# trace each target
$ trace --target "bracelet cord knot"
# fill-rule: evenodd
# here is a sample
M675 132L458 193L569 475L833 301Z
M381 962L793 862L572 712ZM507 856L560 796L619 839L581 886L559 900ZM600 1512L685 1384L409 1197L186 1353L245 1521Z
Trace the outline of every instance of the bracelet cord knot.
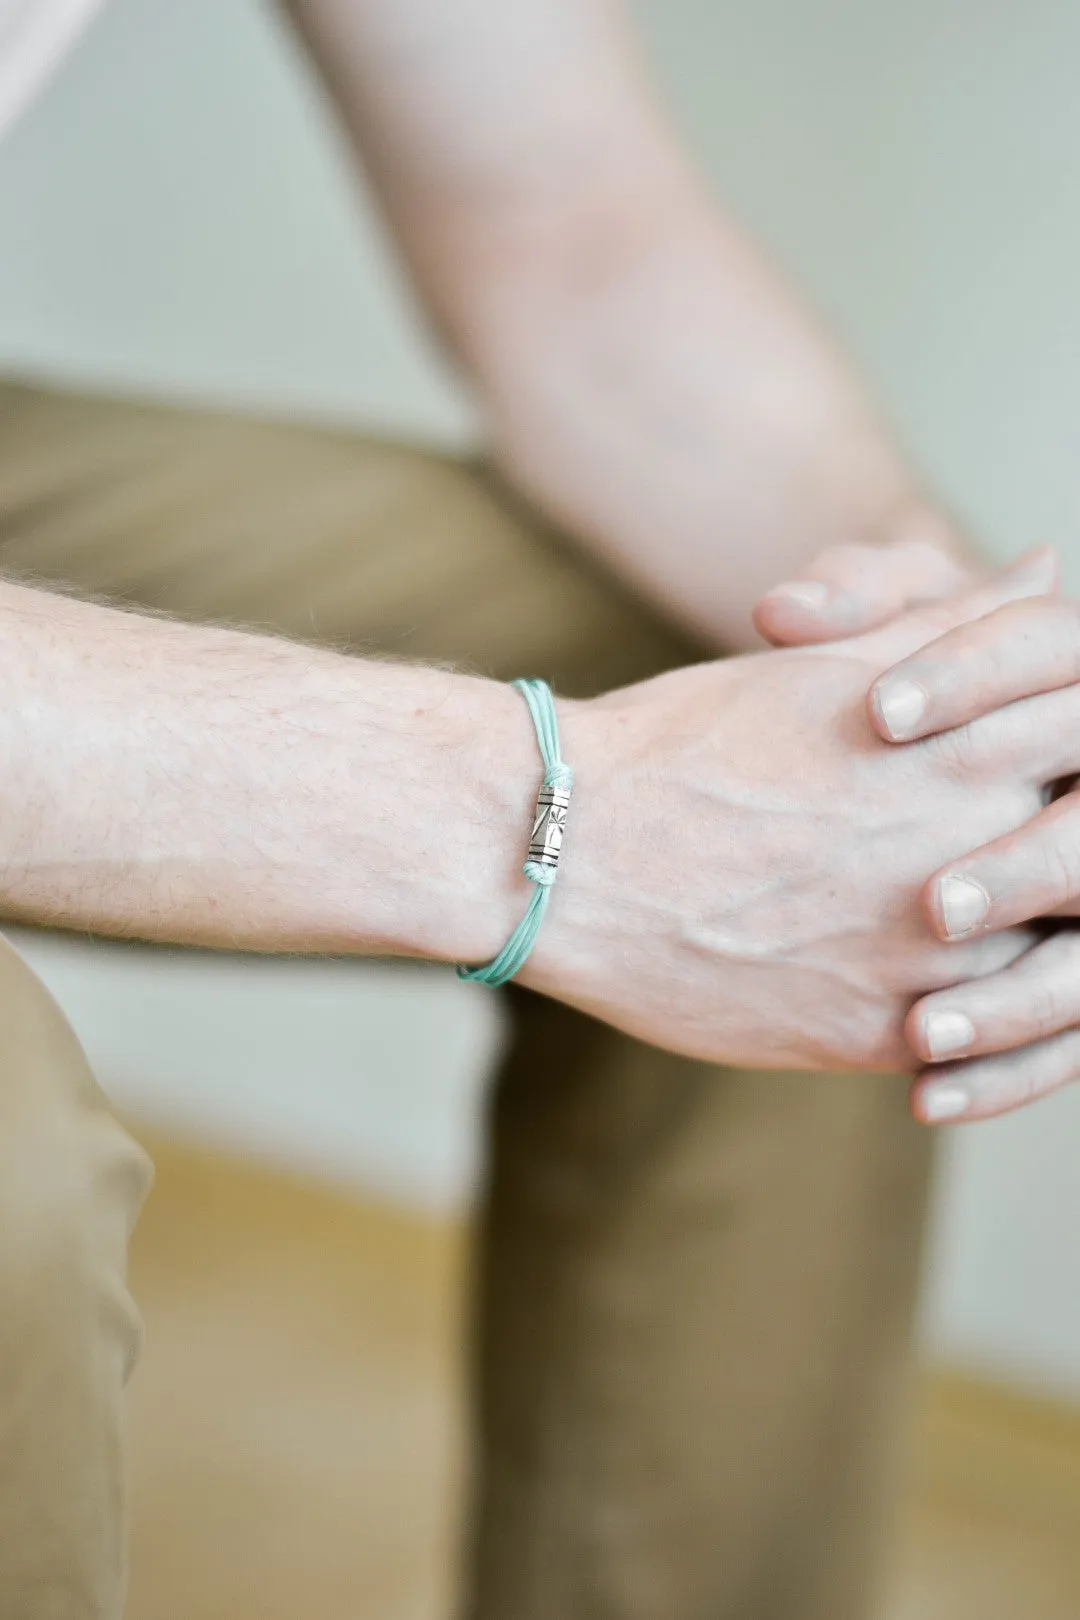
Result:
M524 917L499 954L489 962L475 969L461 964L456 970L460 979L498 987L514 977L526 961L536 941L556 878L566 817L574 780L573 768L561 758L556 714L552 692L545 681L516 679L512 684L524 697L532 719L545 769L538 797L528 857L521 870L536 887Z

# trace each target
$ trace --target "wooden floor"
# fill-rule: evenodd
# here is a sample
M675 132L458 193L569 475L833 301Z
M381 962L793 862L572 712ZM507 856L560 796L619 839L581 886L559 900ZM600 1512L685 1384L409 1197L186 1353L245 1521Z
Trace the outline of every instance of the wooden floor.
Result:
M361 1204L200 1154L155 1143L160 1177L137 1238L133 1281L150 1330L147 1353L132 1393L133 1567L128 1620L448 1620L461 1452L458 1345L464 1237L460 1227ZM1080 1418L958 1380L939 1377L925 1383L916 1439L914 1475L887 1620L1077 1620L1080 1615Z
M894 1589L887 1620L1077 1620L1080 1615L1080 1414L960 1377L939 1375L923 1380L915 1433L912 1478L900 1541L896 1551Z

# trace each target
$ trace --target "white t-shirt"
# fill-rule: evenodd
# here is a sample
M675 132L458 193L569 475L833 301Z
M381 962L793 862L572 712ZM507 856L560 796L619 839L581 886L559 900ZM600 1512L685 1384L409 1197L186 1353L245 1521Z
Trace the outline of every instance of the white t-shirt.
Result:
M37 93L99 4L101 0L0 0L0 138L4 135Z

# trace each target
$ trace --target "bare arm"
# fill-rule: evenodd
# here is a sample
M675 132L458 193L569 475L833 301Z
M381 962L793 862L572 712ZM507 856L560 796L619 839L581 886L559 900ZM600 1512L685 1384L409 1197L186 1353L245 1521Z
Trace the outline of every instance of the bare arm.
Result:
M732 222L718 212L653 97L621 8L612 0L465 0L291 0L290 8L318 61L370 171L429 310L471 376L488 410L498 458L517 484L666 609L717 644L749 645L751 608L760 593L831 544L931 535L952 543L845 364L819 328Z
M523 702L510 688L448 671L364 660L232 630L193 627L0 584L0 751L0 915L112 933L227 947L485 960L504 943L531 892L520 871L541 765ZM593 701L560 705L565 753L578 773L563 874L522 981L646 1039L710 1059L763 1063L894 1065L903 1058L902 1021L913 994L1011 963L1028 939L1008 930L971 942L942 944L921 924L914 902L927 870L1018 826L1039 808L1044 755L1062 748L1051 726L1035 751L985 725L973 754L928 745L891 749L856 721L870 680L939 631L1044 586L1030 571L967 599L832 647L768 653L693 667Z
M413 665L368 662L272 638L137 615L0 583L0 642L4 699L0 709L0 915L155 940L269 951L328 951L479 959L499 948L531 892L520 872L521 830L531 811L538 765L518 696L497 683Z

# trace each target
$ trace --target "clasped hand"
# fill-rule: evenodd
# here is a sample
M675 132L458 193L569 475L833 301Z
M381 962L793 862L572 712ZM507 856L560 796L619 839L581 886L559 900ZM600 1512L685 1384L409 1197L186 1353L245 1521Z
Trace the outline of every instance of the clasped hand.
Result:
M875 678L868 693L868 721L882 741L910 750L943 745L973 761L978 738L996 737L1004 768L1038 769L1042 792L1036 812L1017 829L1007 830L929 874L920 898L926 932L956 953L951 981L916 999L905 1020L905 1034L913 1057L924 1065L912 1088L913 1112L927 1123L989 1118L1025 1104L1080 1077L1080 932L1062 920L1080 914L1080 798L1071 781L1080 769L1080 608L1058 596L1054 555L1039 551L1010 575L1035 591L943 632ZM971 581L950 555L918 540L880 550L851 546L824 553L801 578L778 587L757 605L757 626L775 645L805 646L862 632L921 601L954 599ZM1008 966L971 971L962 952L975 942L1005 938L1019 927L1027 928L1030 942Z

